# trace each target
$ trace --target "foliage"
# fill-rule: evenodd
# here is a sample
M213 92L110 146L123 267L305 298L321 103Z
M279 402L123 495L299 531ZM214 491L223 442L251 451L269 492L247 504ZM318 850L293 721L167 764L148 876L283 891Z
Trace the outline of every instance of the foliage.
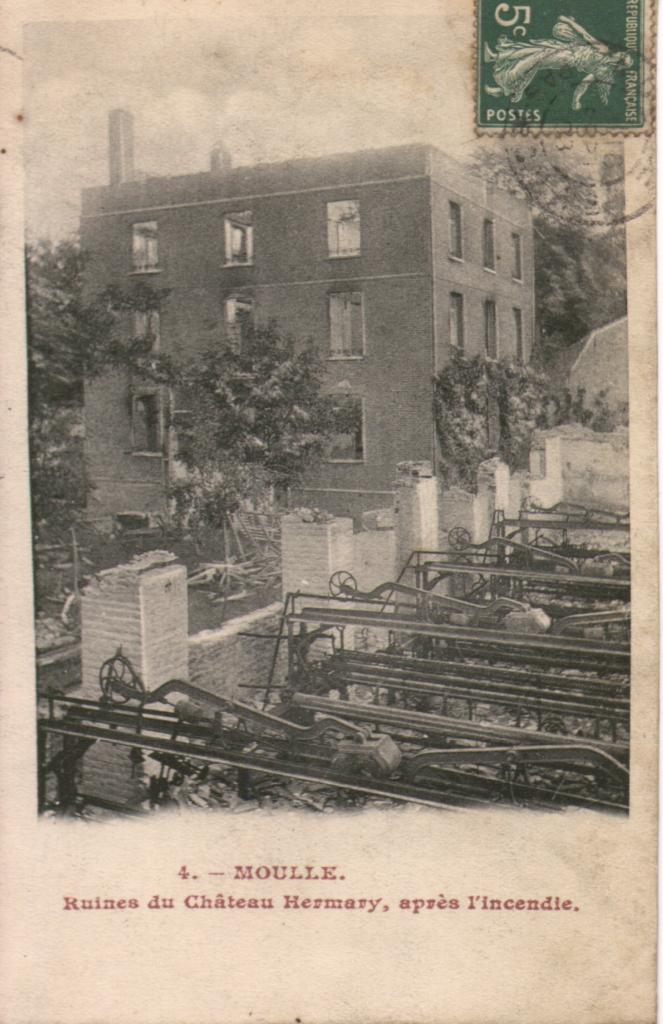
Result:
M535 220L536 298L538 323L540 335L539 347L542 363L552 361L559 350L579 340L592 330L626 315L626 275L623 231L615 230L588 233L582 226L550 222L539 216Z
M497 454L513 470L526 468L532 434L535 429L551 427L566 423L577 423L600 432L610 431L625 423L626 409L612 406L606 393L602 391L589 407L583 388L574 393L553 388L545 375L532 367L505 360L494 360L482 355L468 357L456 350L449 363L436 377L434 383L434 415L442 475L447 483L473 490L476 486L477 471L480 463ZM497 421L497 429L490 431L491 416Z
M180 517L187 508L194 520L219 523L225 513L236 509L244 497L257 496L270 488L286 488L297 482L314 461L322 457L334 430L343 428L335 413L334 399L321 393L323 366L311 343L299 349L291 338L285 337L275 323L245 331L241 346L225 340L183 362L167 365L162 361L160 369L177 392L179 407L187 410L177 424L177 458L189 471L188 478L175 486L173 495Z
M112 328L113 320L111 312L95 303L87 303L83 296L83 274L87 260L74 241L64 241L55 246L49 242L41 242L28 247L26 254L28 351L30 407L32 416L40 417L45 407L80 402L84 375L93 371Z
M81 403L84 380L94 378L110 367L138 365L149 349L149 340L135 338L126 343L117 336L118 316L131 310L155 308L165 293L157 293L140 284L130 296L123 295L117 288L109 288L99 295L87 296L83 279L90 258L73 239L54 244L44 240L26 248L28 353L30 408L36 416L44 406Z
M540 375L530 368L501 360L492 360L480 355L469 358L455 351L450 362L437 376L434 385L434 412L442 473L447 482L470 488L475 486L477 469L481 462L495 454L514 467L521 462L528 447L529 439L543 410L545 389ZM499 439L489 438L488 417L491 413L499 420Z
M33 517L36 526L47 523L56 528L65 527L71 524L85 504L87 490L82 447L82 427L80 410L65 407L59 408L53 407L46 416L32 416L30 426L31 486Z
M82 447L83 383L115 368L175 396L177 409L188 410L174 425L177 432L177 457L189 473L173 487L176 518L216 524L244 498L293 484L323 452L334 432L345 428L333 400L321 393L323 368L311 344L299 348L273 324L255 330L243 324L242 339L217 339L213 348L178 360L154 352L148 317L145 337L128 337L127 326L134 313L161 309L169 294L138 283L128 294L113 285L95 296L86 291L84 277L89 258L74 240L57 243L41 242L27 249L29 395L32 487L35 524L62 519L64 524L84 508L88 483L85 478Z
M585 426L598 433L612 432L622 427L628 427L628 403L612 404L609 389L603 389L595 395L591 407L586 404L587 396L584 388L577 388L574 394L567 387L560 394L549 388L546 396L544 412L539 424L545 427L574 423Z
M119 318L129 310L153 307L160 297L146 288L137 288L129 298L112 289L96 296L86 295L84 276L89 259L73 239L54 244L44 240L26 248L29 421L33 515L36 528L47 521L52 525L67 525L85 506L87 485L83 466L82 411L84 381L95 377L112 367L138 367L144 364L150 343L149 339L120 340L117 330Z
M558 350L574 343L594 329L626 314L626 268L623 155L620 149L593 148L590 140L576 147L554 145L541 137L516 137L508 140L500 139L499 145L484 144L475 156L474 169L500 187L526 198L534 215L534 246L536 314L539 333L537 357L544 364L554 359Z

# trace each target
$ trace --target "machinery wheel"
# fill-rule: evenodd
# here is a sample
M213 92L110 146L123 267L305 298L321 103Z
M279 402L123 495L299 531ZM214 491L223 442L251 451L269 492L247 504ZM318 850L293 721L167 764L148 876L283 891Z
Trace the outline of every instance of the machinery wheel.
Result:
M454 526L448 533L448 539L451 549L457 551L463 550L471 544L471 536L469 532L466 528L459 526Z
M351 599L353 594L357 592L358 588L356 580L350 572L344 570L340 570L332 574L329 580L329 592L332 597L343 599Z
M100 687L105 700L114 704L126 704L131 698L141 700L145 692L142 681L128 658L119 652L105 661L99 671Z

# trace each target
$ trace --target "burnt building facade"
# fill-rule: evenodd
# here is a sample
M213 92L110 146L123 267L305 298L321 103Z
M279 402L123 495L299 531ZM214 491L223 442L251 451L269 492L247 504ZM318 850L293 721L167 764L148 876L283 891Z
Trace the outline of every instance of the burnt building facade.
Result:
M313 339L325 361L327 385L355 410L357 429L330 449L328 460L312 473L295 497L297 503L322 506L339 515L389 504L398 461L436 459L431 380L455 349L528 361L534 336L534 269L531 213L525 201L493 189L433 147L421 144L233 169L224 148L213 150L209 172L134 181L132 123L128 112L113 112L110 124L111 185L83 191L81 243L92 255L87 283L92 293L114 284L126 289L141 281L170 294L160 313L137 314L128 329L133 336L148 331L162 351L181 354L212 346L220 331L237 332L246 318L261 324L274 320L293 338ZM89 386L86 395L86 460L94 489L89 511L94 515L162 508L173 468L172 401L154 389L138 387L119 373Z

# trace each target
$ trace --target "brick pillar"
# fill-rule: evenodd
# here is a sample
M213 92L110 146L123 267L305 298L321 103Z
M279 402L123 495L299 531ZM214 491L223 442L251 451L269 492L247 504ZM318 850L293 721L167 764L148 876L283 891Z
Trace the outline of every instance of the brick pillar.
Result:
M326 522L304 522L298 514L283 516L281 541L282 557L282 586L284 595L293 591L304 591L327 595L330 575L340 570L353 571L354 552L353 523L351 518L332 518Z
M397 559L399 571L407 561L412 551L416 549L439 549L438 520L438 487L437 480L432 474L430 464L424 462L408 463L399 463L398 470L396 503L397 511L396 527L397 533Z
M545 508L551 507L564 499L562 445L562 434L554 431L536 433L530 452L530 495L533 502Z
M477 502L475 506L475 528L478 542L481 543L488 539L495 510L500 509L505 512L509 506L509 491L510 475L508 466L497 458L492 458L480 464L477 476Z
M188 618L186 568L174 562L172 555L152 552L129 563L100 573L85 589L82 599L82 682L85 695L97 697L99 693L99 669L103 661L115 654L119 646L132 663L148 691L171 678L188 679Z
M457 528L465 529L473 542L477 540L477 534L478 525L475 521L478 507L477 495L456 486L444 487L439 496L439 529L442 549L449 545L448 536L451 531Z
M509 490L509 501L506 514L508 518L517 518L521 510L529 497L529 473L522 471L517 471L511 475Z

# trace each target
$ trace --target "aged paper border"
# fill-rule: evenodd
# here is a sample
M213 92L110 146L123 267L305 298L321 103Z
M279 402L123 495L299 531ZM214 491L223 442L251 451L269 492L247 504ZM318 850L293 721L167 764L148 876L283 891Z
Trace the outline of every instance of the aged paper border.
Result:
M392 1022L566 1024L644 1024L654 1019L657 721L656 453L655 242L653 205L629 225L628 246L634 595L632 809L627 820L580 812L560 816L493 812L451 815L420 809L352 816L275 815L197 816L101 827L56 825L35 821L34 714L25 418L23 317L20 61L5 50L21 55L21 21L173 15L219 17L247 6L184 0L116 1L93 9L81 0L21 4L0 12L3 104L2 207L2 381L3 634L0 766L1 864L0 1017L9 1024L188 1024ZM343 894L385 897L486 894L525 896L557 894L575 899L580 913L524 917L435 913L415 916L394 910L382 917L273 914L256 919L218 912L120 915L68 915L61 910L63 894L118 896L184 895L176 871L184 863L201 872L240 863L337 863L346 877ZM285 15L439 13L442 3L284 2L249 5L271 17ZM626 140L626 160L633 164L652 142L640 137ZM469 0L450 0L444 7L472 16ZM629 179L630 204L639 206L638 181ZM267 895L257 882L251 894Z

